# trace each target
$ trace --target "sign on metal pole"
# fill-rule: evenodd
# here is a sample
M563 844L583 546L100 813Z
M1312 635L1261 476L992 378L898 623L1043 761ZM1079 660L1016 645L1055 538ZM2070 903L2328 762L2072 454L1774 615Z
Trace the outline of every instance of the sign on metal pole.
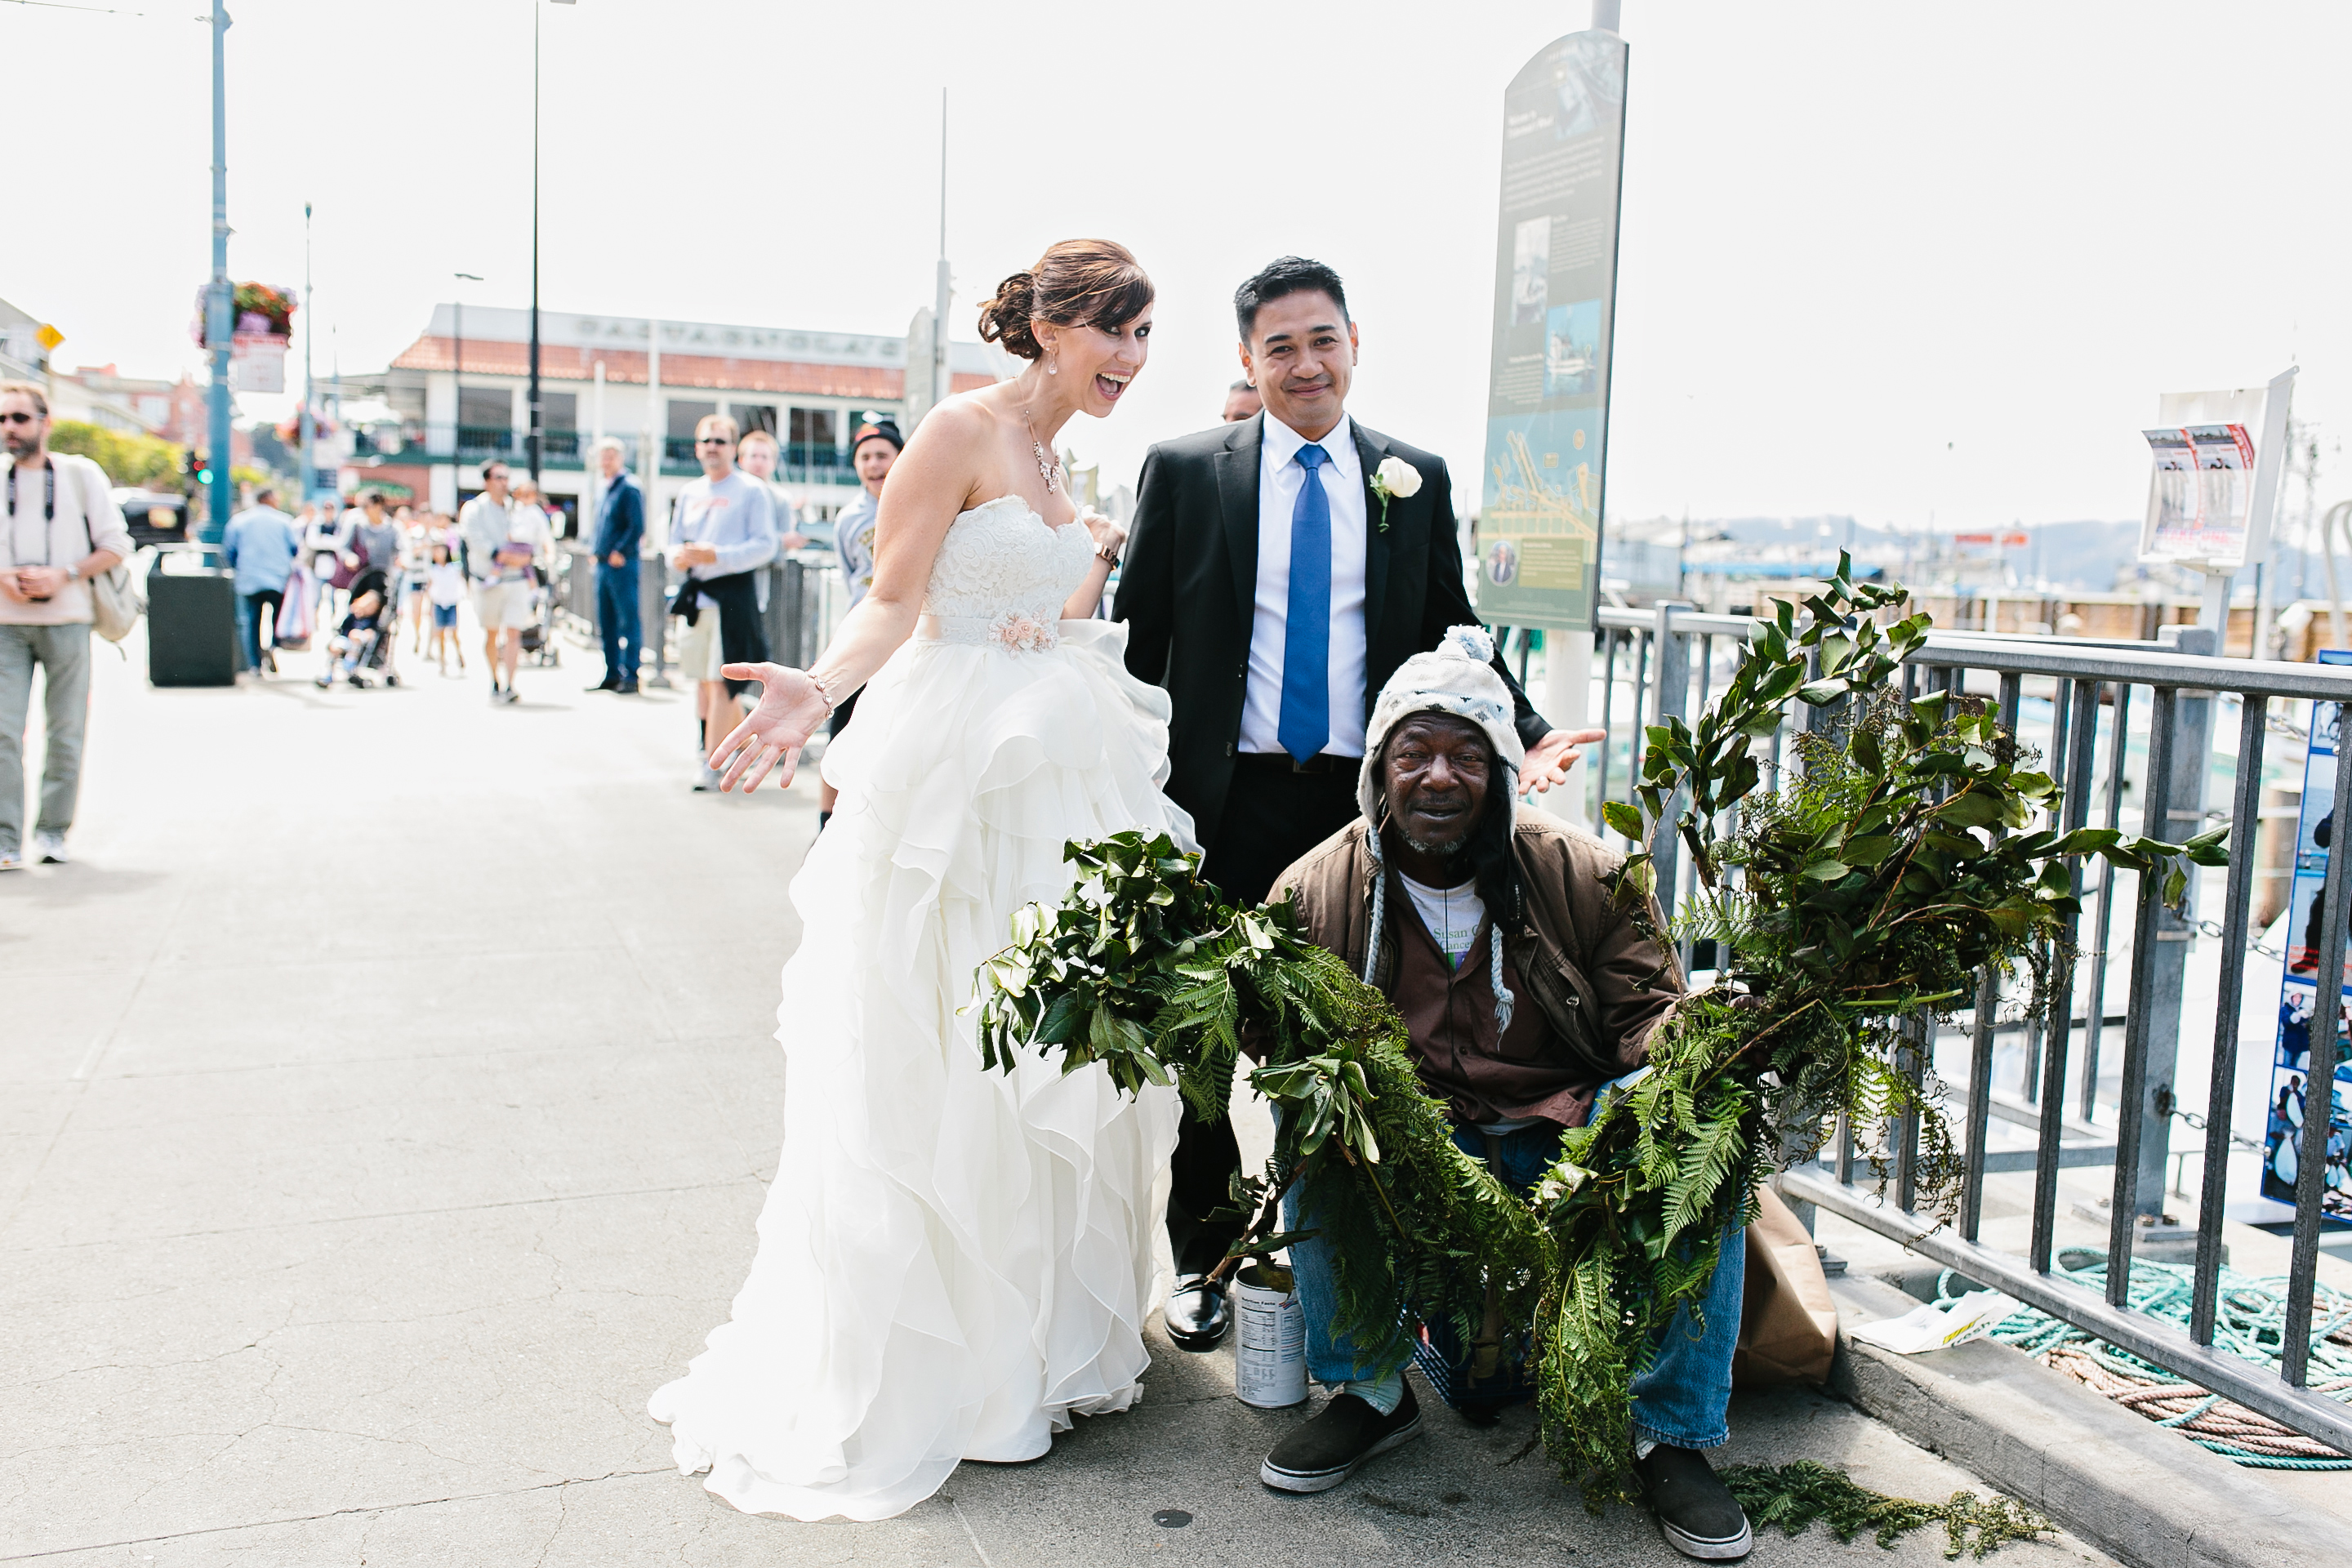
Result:
M936 351L936 321L933 310L929 306L919 309L910 321L906 339L902 404L903 430L910 435L928 412L947 392L940 384L938 357Z
M2160 426L2144 431L2154 460L2138 556L2141 563L2185 565L2225 577L2265 560L2282 469L2295 368L2290 367L2263 387L2163 395L2159 404Z
M1485 474L1478 523L1477 604L1487 622L1591 631L1598 591L1628 46L1614 31L1594 29L1562 37L1531 58L1507 89Z

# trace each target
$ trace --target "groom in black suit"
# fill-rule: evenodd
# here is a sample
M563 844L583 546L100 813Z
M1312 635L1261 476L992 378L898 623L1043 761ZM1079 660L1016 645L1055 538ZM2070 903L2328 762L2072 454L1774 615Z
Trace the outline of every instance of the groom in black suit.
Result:
M1234 295L1244 371L1264 401L1264 414L1154 446L1145 461L1114 615L1129 626L1127 664L1136 677L1165 687L1171 698L1170 797L1192 815L1205 849L1203 875L1237 903L1256 904L1290 864L1357 816L1357 785L1371 701L1403 659L1435 647L1447 627L1477 621L1466 592L1447 471L1441 458L1354 424L1344 410L1359 346L1339 275L1322 263L1286 256L1242 284ZM1231 1320L1223 1290L1202 1282L1242 1228L1207 1216L1225 1205L1240 1156L1229 1121L1197 1121L1187 1112L1181 1124L1167 1218L1179 1279L1164 1314L1173 1340L1203 1350L1222 1338ZM1494 662L1515 702L1529 788L1562 782L1588 734L1555 731L1531 706L1498 655Z

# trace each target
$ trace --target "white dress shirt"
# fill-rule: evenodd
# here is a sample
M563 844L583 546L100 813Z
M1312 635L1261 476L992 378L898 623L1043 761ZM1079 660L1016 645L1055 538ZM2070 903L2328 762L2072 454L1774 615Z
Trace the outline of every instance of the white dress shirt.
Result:
M1367 532L1366 483L1349 418L1345 415L1319 442L1328 458L1316 471L1328 500L1331 535L1329 646L1328 654L1329 739L1322 751L1353 758L1364 752L1367 644L1365 623ZM1278 735L1285 663L1293 513L1307 470L1295 459L1307 439L1269 415L1262 415L1257 563L1248 672L1239 747L1243 752L1284 752Z

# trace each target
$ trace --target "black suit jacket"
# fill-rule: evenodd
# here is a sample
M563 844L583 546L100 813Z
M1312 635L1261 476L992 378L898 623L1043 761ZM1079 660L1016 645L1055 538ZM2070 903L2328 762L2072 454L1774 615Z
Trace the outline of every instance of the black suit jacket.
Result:
M1256 583L1262 422L1263 416L1155 445L1147 454L1113 616L1129 625L1128 668L1137 678L1165 687L1171 698L1170 797L1192 815L1204 843L1213 840L1233 777L1245 694ZM1367 492L1365 714L1403 659L1436 647L1447 627L1478 622L1466 593L1447 470L1441 458L1350 423ZM1416 495L1389 501L1385 527L1369 481L1382 458L1394 456L1414 466L1424 481ZM1497 654L1494 666L1513 695L1518 733L1530 744L1549 731Z

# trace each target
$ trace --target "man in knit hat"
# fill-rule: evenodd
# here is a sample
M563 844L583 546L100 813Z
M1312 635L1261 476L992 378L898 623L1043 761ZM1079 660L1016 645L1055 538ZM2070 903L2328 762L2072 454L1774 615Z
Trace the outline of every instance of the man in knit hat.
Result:
M1294 896L1305 931L1389 996L1403 1018L1424 1087L1450 1106L1456 1144L1524 1194L1557 1159L1563 1131L1585 1124L1601 1088L1643 1066L1650 1035L1683 991L1677 964L1610 889L1620 858L1560 819L1515 804L1523 753L1510 693L1491 665L1492 641L1481 627L1453 628L1436 649L1404 660L1381 692L1370 719L1359 791L1361 816L1287 869L1273 897ZM1752 1541L1747 1519L1699 1450L1727 1442L1730 1367L1740 1314L1745 1251L1737 1237L1725 1248L1702 1314L1676 1320L1633 1392L1638 1468L1670 1543L1688 1556L1718 1560L1744 1555ZM1309 1493L1337 1486L1359 1465L1418 1436L1422 1418L1402 1371L1415 1342L1401 1330L1384 1345L1360 1345L1334 1333L1333 1262L1326 1244L1312 1236L1288 1248L1307 1326L1308 1370L1334 1396L1265 1459L1260 1479L1276 1489ZM1532 1393L1503 1361L1515 1326L1490 1321L1471 1347L1459 1346L1441 1324L1428 1337L1465 1416L1479 1423ZM1285 1230L1315 1227L1313 1182L1286 1202Z

